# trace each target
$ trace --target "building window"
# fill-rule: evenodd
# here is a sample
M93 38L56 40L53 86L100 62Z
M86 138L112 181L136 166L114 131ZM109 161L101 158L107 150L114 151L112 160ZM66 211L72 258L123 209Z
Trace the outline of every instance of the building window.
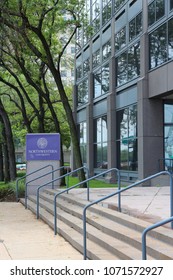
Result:
M111 17L111 1L109 0L103 0L103 4L102 15L102 25L104 25Z
M173 18L166 23L162 25L149 35L149 55L150 53L149 60L149 68L152 69L166 62L171 59L173 59Z
M138 15L129 22L129 41L130 41L136 38L142 31L142 13L139 13Z
M88 79L87 79L83 81L78 85L77 90L77 103L78 107L80 105L82 105L88 102Z
M123 53L119 56L117 58L117 86L119 86L124 84L136 78L140 75L140 42L137 42L137 43L129 47L128 50Z
M94 167L96 168L107 169L107 116L103 116L99 118L94 120Z
M115 36L115 52L121 49L126 46L126 27L123 27Z
M87 75L90 70L90 62L89 58L87 59L83 62L83 73L85 77L86 73Z
M150 26L160 19L165 15L165 0L154 0L150 5L149 3L148 10L148 26Z
M83 122L79 124L78 127L79 138L80 146L81 154L83 163L84 165L87 161L86 157L87 145L87 133L86 122Z
M92 7L92 20L93 32L96 33L97 33L100 28L100 0L93 0Z
M170 0L170 10L172 10L173 8L173 0Z
M94 98L96 98L100 96L109 92L109 63L101 68L96 72L94 74Z
M94 52L92 57L93 61L93 68L94 68L99 65L101 61L100 54L100 49L99 49L95 52Z
M82 65L81 65L77 67L76 70L76 79L78 80L82 78Z
M118 167L122 170L137 171L138 169L137 148L137 107L136 105L132 105L130 106L125 108L117 112L117 146L118 158L117 156L118 162Z
M102 50L102 60L104 61L108 59L111 55L111 40L110 40L105 44L103 45Z
M125 3L125 0L114 0L114 6L115 14L119 8Z

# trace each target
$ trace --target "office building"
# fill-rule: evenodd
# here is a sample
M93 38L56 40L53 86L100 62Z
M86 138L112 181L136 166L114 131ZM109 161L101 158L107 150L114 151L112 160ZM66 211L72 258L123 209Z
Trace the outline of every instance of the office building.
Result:
M89 24L78 31L76 38L76 56L74 98L74 113L78 129L83 162L88 166L91 176L106 169L116 167L121 170L122 180L133 181L144 178L158 172L158 163L162 163L162 168L168 168L173 157L173 0L87 0L86 9Z

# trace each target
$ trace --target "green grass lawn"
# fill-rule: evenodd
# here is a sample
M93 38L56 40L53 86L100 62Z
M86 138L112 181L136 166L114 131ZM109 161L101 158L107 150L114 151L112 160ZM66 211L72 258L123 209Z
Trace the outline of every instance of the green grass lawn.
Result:
M15 197L16 195L16 181L5 184L4 182L0 182L0 201L3 201L6 197L9 198L9 196ZM97 179L89 181L89 187L92 188L117 188L118 186L117 184L113 184L107 183L103 180L95 180ZM19 197L24 197L25 189L25 179L22 179L19 183ZM71 187L79 183L79 181L78 177L75 177L69 176L69 186L67 187ZM18 178L26 174L23 172L19 172L18 176ZM66 183L67 181L67 176L66 178ZM79 186L80 188L80 185Z
M110 184L105 182L101 180L93 180L89 181L89 187L92 188L114 188L115 186L115 188L119 185L115 184ZM70 175L69 180L69 187L76 185L78 182L79 184L79 181L77 177L71 177Z

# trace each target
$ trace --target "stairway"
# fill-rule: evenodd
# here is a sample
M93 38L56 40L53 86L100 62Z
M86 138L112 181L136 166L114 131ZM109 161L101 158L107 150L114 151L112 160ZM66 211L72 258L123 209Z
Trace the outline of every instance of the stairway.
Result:
M95 205L87 210L87 258L95 260L140 260L142 257L141 247L142 249L141 241L142 231L151 224L149 222L121 213L111 209L105 208L100 205ZM57 232L67 240L73 246L83 254L83 226L82 215L84 206L89 202L78 198L76 199L72 190L71 193L60 195L57 199ZM161 227L148 233L147 238L147 259L166 260L173 259L173 230L165 227ZM39 206L40 218L42 219L52 228L54 228L54 219L53 202L55 190L48 189L40 192L40 208ZM30 195L28 198L28 207L32 212L36 213L36 196ZM24 199L20 200L24 205Z

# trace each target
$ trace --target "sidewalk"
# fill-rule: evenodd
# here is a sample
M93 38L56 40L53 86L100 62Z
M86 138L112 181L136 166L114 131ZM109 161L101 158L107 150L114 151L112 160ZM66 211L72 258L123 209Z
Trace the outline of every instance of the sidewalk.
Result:
M22 204L18 203L4 202L0 202L0 260L55 260L82 260L83 256L61 237L59 235L55 236L53 230L46 224L41 220L37 220L34 214L28 210L25 210Z
M21 259L25 260L29 259L38 260L50 259L59 260L82 260L83 256L77 251L67 242L60 236L54 236L53 230L41 220L37 220L34 214L24 208L20 203L0 202L0 260L8 260L13 259L17 260ZM170 191L169 187L137 187L122 193L121 202L122 211L134 216L142 218L152 222L156 222L169 217L170 215ZM90 189L90 200L95 200L115 191L115 189L105 189ZM113 197L103 202L103 206L111 208L115 208L118 201L116 197ZM76 189L69 192L82 199L86 199L86 189Z

